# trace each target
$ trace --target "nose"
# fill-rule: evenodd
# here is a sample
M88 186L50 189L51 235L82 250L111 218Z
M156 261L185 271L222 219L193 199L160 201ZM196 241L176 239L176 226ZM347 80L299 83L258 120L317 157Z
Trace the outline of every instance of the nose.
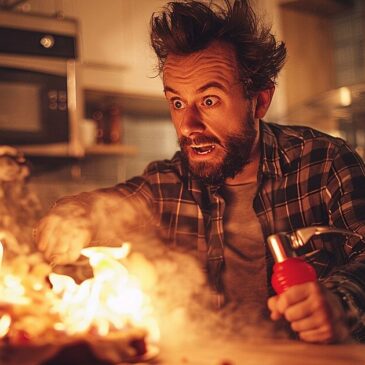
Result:
M179 125L180 132L183 136L188 137L196 133L202 133L205 129L205 125L203 121L200 113L197 107L193 106L186 109L183 115Z

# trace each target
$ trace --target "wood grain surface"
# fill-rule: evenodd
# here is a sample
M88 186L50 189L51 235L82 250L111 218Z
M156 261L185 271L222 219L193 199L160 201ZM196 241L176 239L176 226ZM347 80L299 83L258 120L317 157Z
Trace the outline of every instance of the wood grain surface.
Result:
M237 341L224 343L220 342L193 344L188 341L184 344L180 344L178 348L161 348L159 359L154 363L164 365L275 365L365 365L365 345L352 343L335 345L322 345L308 344L298 341L286 341L270 341L266 342L260 341L256 342L254 341L244 342Z

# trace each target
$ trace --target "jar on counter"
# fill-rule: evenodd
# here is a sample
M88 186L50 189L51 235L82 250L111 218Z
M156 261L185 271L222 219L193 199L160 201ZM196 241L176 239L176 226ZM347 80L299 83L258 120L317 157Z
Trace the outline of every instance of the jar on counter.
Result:
M121 142L122 129L122 125L121 110L119 106L113 103L110 107L103 108L96 110L93 114L93 118L96 124L97 131L96 136L96 143L101 144L110 144L117 143Z
M96 126L96 142L97 144L101 144L104 143L104 138L105 126L104 115L102 111L100 110L98 110L93 113L92 118L95 122Z
M108 144L113 143L119 143L121 140L121 131L122 127L121 112L119 105L112 105L105 111L105 115L104 126L105 126L104 131L103 141Z

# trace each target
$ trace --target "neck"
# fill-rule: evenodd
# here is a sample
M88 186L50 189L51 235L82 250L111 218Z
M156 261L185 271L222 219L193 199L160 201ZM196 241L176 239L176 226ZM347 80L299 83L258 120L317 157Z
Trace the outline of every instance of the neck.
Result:
M237 184L245 184L255 182L257 181L257 176L259 165L261 152L260 149L260 142L259 134L258 132L250 156L250 162L244 167L242 171L237 174L234 178L227 178L225 183L234 185Z

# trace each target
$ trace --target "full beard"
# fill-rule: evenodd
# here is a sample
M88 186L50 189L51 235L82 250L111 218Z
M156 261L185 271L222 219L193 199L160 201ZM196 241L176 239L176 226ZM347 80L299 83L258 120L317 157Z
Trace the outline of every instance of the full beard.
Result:
M224 142L213 136L200 135L192 139L184 136L179 139L179 143L181 148L183 164L188 167L192 174L196 177L200 179L203 183L215 185L224 183L227 178L234 178L239 172L243 171L244 167L251 162L250 157L257 135L257 131L254 126L255 122L250 109L243 124L247 125L238 133L229 135ZM193 143L207 143L216 144L221 146L225 153L220 161L212 162L205 161L199 162L189 160L189 155L188 150Z

